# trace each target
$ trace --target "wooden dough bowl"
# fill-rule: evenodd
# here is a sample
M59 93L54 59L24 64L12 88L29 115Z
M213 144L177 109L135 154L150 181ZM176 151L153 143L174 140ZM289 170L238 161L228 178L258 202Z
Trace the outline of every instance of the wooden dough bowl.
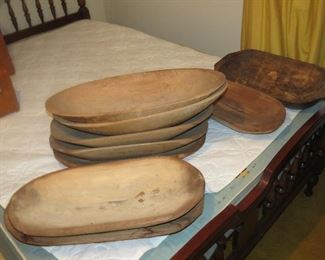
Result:
M219 71L225 74L228 80L242 84L262 91L282 101L285 105L303 107L314 101L325 98L325 68L308 63L256 50L245 50L233 53L227 55L215 64L215 70Z
M123 230L152 226L172 221L184 215L203 199L205 182L203 177L199 170L183 160L171 157L148 157L138 159L126 160L67 169L51 173L38 178L21 187L12 197L6 209L10 223L20 232L29 236L69 236Z
M69 88L49 98L46 103L46 107L49 113L70 121L83 123L106 122L111 122L141 117L172 110L201 101L220 89L224 84L226 80L222 73L207 69L169 69L163 70L146 72L119 76L93 81Z
M191 224L195 219L201 215L203 210L204 204L204 198L192 209L182 216L176 219L166 223L126 230L97 233L80 235L66 236L58 236L54 237L44 236L30 236L26 235L15 229L11 223L5 211L4 217L6 226L9 232L18 240L24 243L43 246L50 246L74 244L92 243L134 239L141 238L146 238L150 237L170 234L178 232L182 230Z
M169 111L147 116L132 119L113 122L95 123L77 123L66 120L59 117L54 118L62 124L70 127L76 129L87 132L92 133L107 135L117 135L141 132L174 126L182 123L196 115L208 107L216 101L225 91L227 87L226 82L220 89L205 99L193 104L178 108L174 110Z
M63 141L68 143L86 146L89 147L104 147L131 144L154 142L166 140L170 139L185 132L201 123L210 117L213 111L213 106L211 105L206 109L185 122L175 126L143 132L120 135L107 136L89 133L78 130L65 126L61 124L57 121L53 120L51 124L51 135L57 140Z
M134 144L122 145L118 146L98 147L92 148L71 144L56 140L52 137L50 137L50 144L53 149L62 153L83 159L94 160L110 160L122 158L129 158L150 155L161 153L176 149L183 146L188 144L198 139L207 133L208 125L208 121L206 120L201 124L182 134L173 139L162 141L146 143Z
M244 85L228 81L228 88L224 95L214 103L214 110L212 118L228 127L240 132L256 134L261 134L273 132L275 130L283 123L286 113L284 106L276 99L260 91L244 86Z
M205 135L200 138L196 140L191 143L176 149L166 152L158 154L152 155L155 156L173 156L181 159L186 157L194 153L202 147L205 141L206 136ZM70 156L59 152L53 149L53 152L56 159L61 163L66 166L72 168L87 165L99 163L103 163L103 161L89 160L83 159L76 157ZM103 160L107 162L111 160ZM122 159L116 159L119 160L124 160Z

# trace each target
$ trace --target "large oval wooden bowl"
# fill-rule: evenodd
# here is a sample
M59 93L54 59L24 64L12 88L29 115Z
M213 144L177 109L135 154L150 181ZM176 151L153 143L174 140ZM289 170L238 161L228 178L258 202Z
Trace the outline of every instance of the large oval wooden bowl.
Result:
M171 110L188 105L192 104L206 98L222 87L225 82L225 76L221 73L206 69L171 69L165 70L146 72L113 77L94 81L82 84L65 90L53 96L47 100L46 105L48 112L56 116L75 122L108 122L117 121L141 117Z
M147 131L162 128L174 126L183 122L191 118L205 109L218 99L224 92L227 87L226 82L220 89L208 97L200 101L193 104L178 108L174 110L155 114L138 118L131 119L113 122L95 123L78 123L65 120L59 117L55 117L55 119L64 125L86 132L107 135L116 135L133 133Z
M244 86L244 85L228 81L228 88L224 95L214 103L214 109L212 118L221 123L237 131L242 132L256 134L261 134L273 132L275 130L283 123L286 113L285 109L281 102L274 98L260 91Z
M195 116L181 124L171 127L136 133L120 135L103 135L93 134L85 132L68 127L61 124L55 120L52 121L51 126L51 135L57 140L63 141L68 143L80 145L90 147L104 147L130 144L143 143L154 142L166 140L170 139L185 132L201 123L205 120L210 117L213 111L213 107L212 105Z
M13 195L6 209L11 224L21 233L32 236L63 236L89 234L144 227L165 223L176 219L182 216L192 209L203 198L205 185L203 176L196 168L182 160L170 157L150 157L138 159L119 161L75 168L58 171L38 178L26 184Z
M215 70L219 71L225 74L228 80L242 84L262 91L278 99L287 105L298 106L303 106L317 100L325 98L325 68L320 67L312 64L256 50L244 50L234 53L228 54L215 64Z
M194 153L200 149L204 144L206 136L206 134L198 139L184 146L165 152L153 155L154 156L171 156L182 159ZM54 156L59 162L68 167L72 168L87 165L106 162L111 161L109 160L102 160L104 161L92 160L83 159L76 157L72 156L61 153L53 149ZM123 160L122 158L118 158L117 160Z
M172 139L163 141L145 143L133 144L121 145L117 146L99 147L92 148L71 144L56 140L52 137L50 137L50 144L53 149L62 153L83 159L94 160L109 160L125 158L129 158L150 155L166 152L186 145L198 139L207 133L208 125L208 121L206 120L199 125Z
M164 223L151 226L131 229L114 231L97 233L80 235L66 236L57 236L53 237L45 236L29 236L18 231L11 223L5 211L4 216L5 224L9 232L18 240L24 243L36 245L49 246L74 244L93 243L113 241L120 240L127 240L141 238L145 238L169 234L177 232L183 229L193 222L196 218L200 216L203 210L204 204L204 199L203 199L192 209L184 215L176 219L169 222Z

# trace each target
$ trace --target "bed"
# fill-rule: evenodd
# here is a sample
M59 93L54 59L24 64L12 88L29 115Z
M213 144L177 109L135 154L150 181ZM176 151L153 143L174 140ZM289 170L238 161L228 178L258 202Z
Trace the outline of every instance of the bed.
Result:
M41 24L34 26L31 21L29 10L24 0L19 4L29 28L20 31L11 1L6 1L9 14L6 18L12 20L16 32L4 36L17 73L11 77L20 105L20 111L9 115L0 119L0 242L0 253L8 259L181 259L241 259L245 257L295 196L304 186L306 195L311 195L313 187L317 184L318 177L324 168L324 145L325 101L320 101L302 110L286 109L286 119L280 128L271 134L255 135L238 133L210 119L208 134L204 146L196 153L185 159L199 169L204 175L206 182L205 205L203 213L194 223L182 231L173 235L143 239L71 246L39 247L22 244L13 238L3 226L3 209L7 204L12 194L23 184L46 173L64 168L53 156L48 140L49 136L50 116L46 114L44 103L49 96L72 85L96 79L128 73L169 68L194 67L213 69L214 64L221 58L206 54L156 38L135 30L112 24L89 20L90 16L84 1L77 1L79 6L76 13L69 14L65 1L61 1L63 17L57 18L58 7L49 1L49 14L53 16L49 22L45 21L40 1L35 1L36 5L34 12L38 14Z

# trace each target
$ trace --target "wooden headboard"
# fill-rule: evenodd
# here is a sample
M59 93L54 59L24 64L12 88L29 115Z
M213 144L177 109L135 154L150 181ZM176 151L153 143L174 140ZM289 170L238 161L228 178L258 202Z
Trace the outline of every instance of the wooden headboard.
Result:
M77 12L68 14L67 5L65 0L60 0L64 15L63 17L57 17L55 4L53 0L48 0L48 5L44 6L44 1L42 1L43 5L42 5L40 0L35 0L35 6L40 20L40 24L33 25L29 10L25 0L21 0L21 5L26 21L28 25L28 28L20 30L16 17L15 12L11 4L11 0L5 0L12 23L15 29L15 32L5 35L4 34L4 39L7 44L11 43L30 36L57 28L78 20L90 18L89 10L86 6L85 0L77 0L79 8ZM50 8L53 19L49 21L44 20L43 8L46 7Z

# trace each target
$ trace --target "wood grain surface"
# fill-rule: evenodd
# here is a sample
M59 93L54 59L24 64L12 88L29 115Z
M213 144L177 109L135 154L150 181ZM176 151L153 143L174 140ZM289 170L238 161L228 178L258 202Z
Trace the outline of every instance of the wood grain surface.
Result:
M159 113L147 116L131 119L119 121L112 122L96 123L77 123L62 119L62 118L54 116L56 120L63 124L72 128L87 132L108 135L115 135L133 133L147 131L162 128L174 126L183 122L191 118L195 115L201 112L215 102L225 91L227 87L226 82L220 89L205 99L193 104L178 108L174 110Z
M200 138L196 140L191 143L176 149L166 152L158 154L152 155L155 156L173 156L179 158L184 158L194 153L200 149L204 144L206 136L207 135L205 135ZM88 160L64 154L57 151L53 150L54 157L61 163L66 166L72 168L80 166L106 162L111 161L109 160L98 161L94 160ZM123 160L119 158L115 160Z
M245 86L241 84L228 81L228 87L226 93L214 103L214 109L212 118L228 127L240 132L256 134L263 134L272 132L281 126L285 118L286 112L283 104L276 99L260 91Z
M93 81L69 88L58 93L48 99L46 103L46 108L48 112L58 117L74 122L86 123L111 122L136 118L173 110L182 107L201 101L222 88L225 82L225 76L221 73L206 69L167 69L119 76Z
M143 132L119 135L105 135L93 134L71 128L63 125L54 119L51 124L51 135L57 140L63 141L68 143L80 145L90 147L104 147L121 145L143 143L154 142L168 140L185 132L196 126L204 121L210 117L213 111L213 106L211 105L206 109L185 122L175 126L148 131Z
M57 171L38 178L26 184L13 195L6 209L10 221L17 230L24 234L32 236L58 236L75 235L104 232L144 227L165 223L180 217L194 207L203 198L205 182L202 174L194 167L183 160L171 157L149 157L137 159L118 161Z
M62 153L83 159L94 160L107 160L129 158L150 155L166 152L186 145L198 139L207 133L208 126L208 121L206 120L197 126L170 140L153 142L133 144L121 145L117 146L99 147L91 148L59 141L50 136L50 144L53 149Z
M255 88L264 92L280 100L289 106L304 106L314 101L325 98L325 69L316 65L256 50L244 50L234 53L228 54L215 64L215 70L219 71L225 74L228 80L246 85L248 87Z
M203 198L196 206L182 216L172 221L156 225L151 226L125 230L97 233L80 235L48 237L49 236L29 236L22 233L16 229L11 223L9 219L7 214L4 215L5 223L7 230L18 240L24 243L36 245L46 246L63 245L74 244L93 243L113 241L122 240L127 240L141 238L145 238L169 234L178 232L182 230L192 223L195 219L201 215L203 210L204 204Z

